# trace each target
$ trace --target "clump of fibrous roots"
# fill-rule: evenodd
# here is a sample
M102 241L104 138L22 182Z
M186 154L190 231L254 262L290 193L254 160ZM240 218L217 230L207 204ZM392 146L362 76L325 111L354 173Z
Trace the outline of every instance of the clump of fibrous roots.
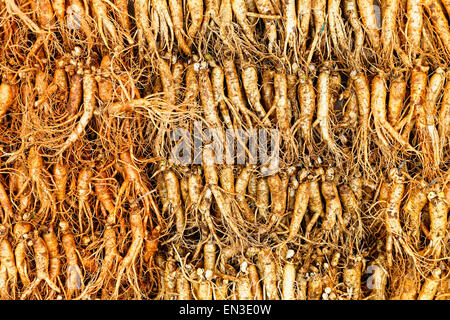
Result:
M450 227L448 215L450 203L450 56L449 1L380 1L356 0L185 0L92 0L42 0L36 1L0 0L0 231L0 299L74 299L321 300L450 299Z

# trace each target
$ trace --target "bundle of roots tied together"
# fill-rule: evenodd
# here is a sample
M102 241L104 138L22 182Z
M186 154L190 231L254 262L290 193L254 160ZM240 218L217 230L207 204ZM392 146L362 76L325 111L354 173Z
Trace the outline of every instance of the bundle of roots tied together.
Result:
M448 219L450 200L450 0L110 0L0 0L0 271L0 299L153 299L244 300L248 299L347 300L366 299L445 300L450 298L450 226ZM252 147L252 133L266 134L268 149L278 152L265 163Z

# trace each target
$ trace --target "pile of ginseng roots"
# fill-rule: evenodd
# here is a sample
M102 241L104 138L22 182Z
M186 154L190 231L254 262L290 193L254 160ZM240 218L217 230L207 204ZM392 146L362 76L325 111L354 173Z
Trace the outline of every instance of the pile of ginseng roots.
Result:
M0 299L122 299L277 300L444 299L450 298L450 244L448 216L450 201L449 147L450 133L450 0L86 0L0 0ZM269 162L254 150L256 131L259 150L270 150ZM222 152L230 151L224 162Z

